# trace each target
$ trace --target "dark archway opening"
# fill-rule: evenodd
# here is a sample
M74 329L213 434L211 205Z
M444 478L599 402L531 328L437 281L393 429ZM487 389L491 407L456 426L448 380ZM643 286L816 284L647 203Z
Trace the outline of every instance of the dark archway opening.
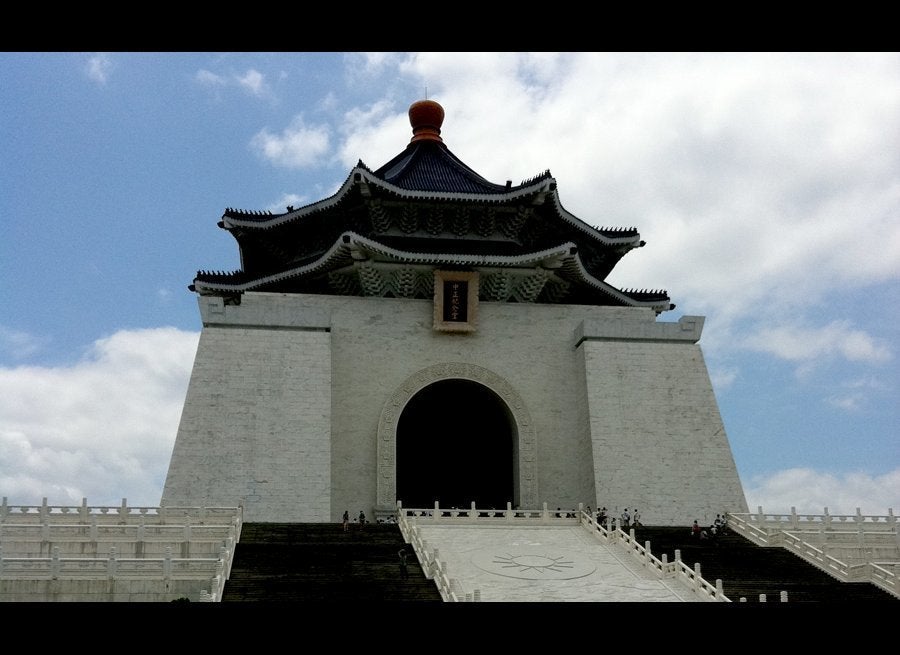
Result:
M398 421L396 443L396 465L397 497L405 508L433 507L436 501L443 507L468 508L473 500L478 508L505 509L507 502L517 503L515 496L515 451L511 417L503 401L490 389L474 381L456 379L439 381L424 388L410 399Z

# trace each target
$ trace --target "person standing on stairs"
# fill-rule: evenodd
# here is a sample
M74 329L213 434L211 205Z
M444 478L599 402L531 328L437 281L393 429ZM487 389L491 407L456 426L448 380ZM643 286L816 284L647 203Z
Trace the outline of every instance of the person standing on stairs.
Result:
M406 580L409 578L408 567L408 555L405 546L398 552L401 580Z

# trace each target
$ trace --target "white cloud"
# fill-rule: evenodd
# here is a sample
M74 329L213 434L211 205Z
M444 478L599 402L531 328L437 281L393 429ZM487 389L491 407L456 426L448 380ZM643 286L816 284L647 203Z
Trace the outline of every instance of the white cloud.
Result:
M109 55L103 53L99 53L90 57L86 66L86 72L89 78L101 84L105 84L113 68L113 63Z
M863 514L887 515L889 509L893 509L895 514L900 507L900 468L881 475L874 476L860 472L832 474L805 468L796 468L753 477L749 485L745 485L745 495L751 512L755 512L760 506L766 513L789 513L793 507L800 514L821 514L827 509L830 514L855 514L858 507Z
M44 340L31 334L21 331L10 329L0 325L0 353L13 359L23 359L32 355L40 350L44 342Z
M227 85L228 82L226 78L207 70L201 69L196 73L195 78L201 85L212 87L221 87Z
M269 90L263 74L255 70L251 69L236 78L239 85L244 89L253 95L260 96L268 94Z
M280 199L267 207L267 210L274 214L286 212L289 206L290 206L296 209L308 203L307 197L291 193L287 193L282 195Z
M298 115L280 135L273 134L264 128L251 139L251 148L260 156L277 166L292 168L308 168L318 165L322 157L327 154L330 146L329 129L324 125L307 126L302 116Z
M123 331L97 341L85 358L76 365L58 368L36 367L0 368L0 494L19 504L39 504L43 496L52 504L79 504L84 497L91 504L118 504L124 496L134 505L158 505L184 399L199 335L171 328Z
M817 360L840 358L850 361L859 361L873 363L882 363L892 359L892 353L888 345L875 339L861 330L854 329L848 321L833 321L824 327L812 328L787 325L762 329L745 339L744 345L751 350L771 353L782 359L795 362L813 362Z
M221 75L202 68L195 75L195 80L204 87L218 89L229 87L238 88L256 97L262 97L271 95L271 88L267 82L264 74L254 69L249 69L243 73L234 73L227 75Z

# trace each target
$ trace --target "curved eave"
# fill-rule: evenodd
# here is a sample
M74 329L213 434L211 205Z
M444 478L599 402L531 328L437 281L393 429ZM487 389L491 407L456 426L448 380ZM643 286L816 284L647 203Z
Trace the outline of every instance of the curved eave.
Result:
M335 268L345 266L355 261L368 259L418 265L474 267L518 267L539 266L553 269L561 268L587 285L627 306L648 307L660 312L670 309L669 297L644 301L638 300L594 277L584 268L577 254L577 245L569 241L552 248L516 256L466 255L439 253L419 253L397 250L352 232L345 232L331 248L315 261L299 267L240 283L204 281L196 277L191 289L201 294L228 293L242 293L294 278L326 272Z
M411 191L384 181L377 177L365 167L359 165L353 169L337 192L330 197L281 215L254 214L234 215L228 211L223 215L221 226L226 229L236 227L262 229L270 229L337 206L356 184L368 184L406 200L433 200L464 201L500 204L511 202L548 191L552 182L552 178L543 179L535 183L514 188L508 192L496 193L468 193L429 191Z
M573 256L565 259L562 266L570 276L580 279L583 283L599 291L616 299L625 305L635 307L644 307L653 309L657 314L674 308L667 293L661 290L654 292L641 292L655 297L645 300L641 300L632 296L634 292L619 290L605 282L594 277L584 267L579 257Z
M632 248L640 247L642 243L639 233L635 230L630 234L619 237L609 236L575 216L562 206L556 190L556 181L549 174L538 177L533 181L500 193L472 193L425 191L411 191L382 180L361 163L354 168L338 191L330 197L281 215L249 214L245 218L225 212L220 225L225 229L237 227L264 230L271 229L335 207L343 201L354 185L370 185L403 200L420 200L460 201L495 204L500 205L525 200L531 201L535 196L542 195L550 200L556 213L563 221L591 239L608 245ZM371 195L371 189L367 189L363 195Z

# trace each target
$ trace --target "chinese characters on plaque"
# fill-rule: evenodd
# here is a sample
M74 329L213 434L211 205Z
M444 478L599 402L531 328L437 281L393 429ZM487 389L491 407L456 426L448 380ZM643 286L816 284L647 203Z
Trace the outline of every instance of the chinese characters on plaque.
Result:
M478 272L444 271L435 271L434 292L434 329L439 331L454 332L471 332L475 330L478 296Z

